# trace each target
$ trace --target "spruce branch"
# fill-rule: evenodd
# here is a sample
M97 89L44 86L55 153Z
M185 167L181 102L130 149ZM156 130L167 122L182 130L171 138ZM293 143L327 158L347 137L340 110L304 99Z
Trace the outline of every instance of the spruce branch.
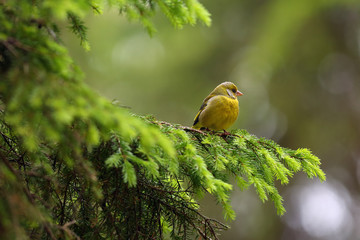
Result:
M320 162L316 156L312 155L308 149L291 150L280 146L272 140L257 137L244 130L235 130L230 133L203 131L193 129L183 126L170 124L163 121L157 121L148 116L148 120L153 124L159 126L160 129L165 129L164 133L169 134L176 129L183 130L188 134L193 143L197 148L199 154L206 162L208 170L215 176L219 177L226 171L241 181L241 186L255 185L254 186L261 200L266 201L270 197L281 216L285 211L282 202L282 198L276 189L276 180L279 180L281 184L289 184L289 179L296 172L302 169L309 177L317 177L322 181L326 180L325 174L319 167ZM219 158L226 160L219 162Z
M277 189L277 183L287 184L294 173L302 170L310 178L317 177L324 182L326 176L320 168L320 160L307 149L291 150L280 146L272 140L257 137L244 130L235 130L229 133L206 132L175 124L159 121L152 117L137 116L125 109L112 104L84 84L82 75L59 40L58 28L54 22L67 20L73 32L80 40L85 49L89 48L84 21L85 14L90 11L100 14L104 1L3 1L0 10L0 71L2 79L0 90L1 109L0 114L0 192L4 197L0 199L0 217L1 233L7 238L60 239L157 239L161 238L192 239L197 236L207 239L216 239L219 231L227 229L226 225L205 216L196 200L206 194L211 194L224 209L224 217L229 220L236 218L231 206L230 193L234 188L230 179L234 176L241 191L253 185L262 201L272 199L279 215L284 213L282 198ZM142 23L151 35L154 30L152 18L157 10L163 11L175 27L180 28L187 24L193 25L199 20L209 26L210 22L209 12L196 0L177 1L125 0L115 2L125 15Z
M83 46L86 51L88 51L90 50L90 46L87 37L87 27L85 26L83 21L78 16L73 13L69 12L68 15L68 19L70 23L70 27L69 27L72 31L80 40L80 45Z

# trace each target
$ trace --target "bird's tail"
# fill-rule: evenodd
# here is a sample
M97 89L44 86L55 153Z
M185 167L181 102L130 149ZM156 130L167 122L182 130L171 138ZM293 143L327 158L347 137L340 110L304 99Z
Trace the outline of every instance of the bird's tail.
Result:
M197 125L195 124L191 127L194 129L195 129L199 130L201 127L201 125L200 127L198 123Z

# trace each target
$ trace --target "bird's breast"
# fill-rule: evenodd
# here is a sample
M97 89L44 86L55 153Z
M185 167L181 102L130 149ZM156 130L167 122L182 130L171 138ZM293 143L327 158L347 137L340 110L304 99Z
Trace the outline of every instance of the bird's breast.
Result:
M234 99L224 96L213 96L208 102L206 107L200 116L200 120L203 124L205 126L215 130L219 130L226 129L234 123L237 118L239 109L238 106L238 101L236 98Z

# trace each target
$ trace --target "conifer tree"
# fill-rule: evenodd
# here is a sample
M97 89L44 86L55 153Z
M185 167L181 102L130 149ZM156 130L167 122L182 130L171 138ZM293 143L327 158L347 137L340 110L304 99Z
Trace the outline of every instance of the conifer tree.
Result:
M196 199L206 193L212 194L224 210L224 218L230 220L236 218L230 203L229 194L234 187L229 180L235 178L238 187L243 190L253 185L262 201L272 200L280 216L285 212L276 183L287 184L295 172L304 171L310 178L317 177L324 182L326 176L320 168L320 160L307 149L291 150L280 146L272 140L257 137L244 130L236 130L227 135L204 132L158 120L148 116L138 116L98 95L83 82L83 75L62 44L58 22L67 22L85 50L90 50L83 18L90 12L101 14L106 5L116 8L130 19L141 22L150 35L156 31L151 19L157 10L162 12L176 28L200 22L210 26L210 13L196 0L131 0L113 1L98 0L60 1L42 0L16 0L0 2L0 160L0 239L188 239L198 235L205 239L217 239L217 233L227 228L224 223L204 216Z

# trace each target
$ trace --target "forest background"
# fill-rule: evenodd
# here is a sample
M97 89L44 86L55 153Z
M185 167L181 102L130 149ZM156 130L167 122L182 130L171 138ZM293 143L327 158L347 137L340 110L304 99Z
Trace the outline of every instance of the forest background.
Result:
M41 6L55 11L57 19L69 19L59 23L60 30L47 21L53 16L43 11L34 12L27 1L20 1L18 6L13 2L1 2L1 7L10 5L1 9L1 71L3 80L0 86L2 103L1 107L2 161L0 165L0 178L7 180L0 185L2 191L0 233L5 230L22 235L21 228L10 228L9 223L35 230L26 233L39 238L44 231L51 237L51 228L59 235L75 236L68 227L94 234L83 226L94 228L94 224L72 221L72 216L87 210L84 196L98 204L101 198L92 165L85 160L93 145L99 144L100 137L108 138L108 127L123 127L124 137L139 134L140 142L131 142L131 148L149 154L149 144L160 144L166 153L166 141L152 128L145 130L143 125L98 98L82 85L78 85L81 74L66 56L66 52L57 43L64 44L84 73L85 82L101 95L134 113L153 116L158 120L190 126L203 98L220 82L233 81L245 95L240 98L240 117L232 129L245 129L254 134L275 140L282 146L293 149L307 147L322 160L322 167L327 175L327 181L322 183L316 179L309 180L304 173L295 174L289 186L276 185L284 199L286 213L280 217L271 203L262 203L253 187L243 192L238 189L232 193L231 203L237 215L236 221L229 222L231 229L222 233L220 239L343 239L358 239L360 234L356 226L360 223L359 212L360 151L359 147L360 125L359 14L360 6L357 1L261 1L228 1L223 4L207 1L202 2L211 14L212 26L183 26L167 15L179 29L174 29L161 13L154 16L155 28L149 28L152 38L136 20L130 24L124 15L104 7L102 15L97 14L97 9L86 17L87 40L82 33L81 21L66 10L76 6L73 11L80 14L89 5L73 4L57 6L49 0ZM49 210L58 203L52 214L62 217L50 228L50 220L40 218L42 210L30 208L36 202L43 203L46 198L52 200L43 206ZM201 202L201 209L206 216L222 219L222 208L206 197ZM135 181L131 163L123 159L123 180L131 186ZM105 176L111 177L116 170L102 169L99 184L108 185ZM115 115L96 116L97 109L114 109ZM132 161L154 170L154 164L133 157ZM51 195L41 187L42 199L36 196L37 186L52 186ZM135 129L135 133L115 122L121 118ZM120 162L116 154L105 163L113 167ZM27 18L40 15L46 20ZM155 140L151 141L147 134L153 134ZM20 218L19 212L25 213L26 218ZM61 177L70 181L61 183ZM63 83L67 88L58 88ZM74 107L69 107L69 98ZM89 111L82 111L86 105ZM108 222L107 215L101 215ZM146 19L143 24L150 26Z
M291 148L308 147L322 160L322 167L327 175L327 181L321 184L319 180L308 180L304 174L297 174L289 185L279 190L284 196L287 213L279 218L271 204L262 204L254 191L235 191L232 195L232 202L238 218L230 224L231 229L222 233L221 239L330 239L356 239L360 237L360 233L357 227L360 223L360 43L360 4L356 1L268 1L228 0L223 2L207 1L202 2L211 14L212 26L186 26L179 31L171 26L160 13L154 18L157 31L151 38L139 23L130 23L116 12L110 11L101 16L89 16L86 21L92 51L86 52L78 45L78 40L69 33L64 40L72 55L85 73L87 83L110 100L115 99L135 112L141 114L151 114L164 121L190 126L203 99L216 85L224 81L233 81L244 94L240 99L240 117L233 128L243 128L254 134L276 140L280 145ZM221 208L214 206L213 200L203 201L203 207L210 216L221 218Z

